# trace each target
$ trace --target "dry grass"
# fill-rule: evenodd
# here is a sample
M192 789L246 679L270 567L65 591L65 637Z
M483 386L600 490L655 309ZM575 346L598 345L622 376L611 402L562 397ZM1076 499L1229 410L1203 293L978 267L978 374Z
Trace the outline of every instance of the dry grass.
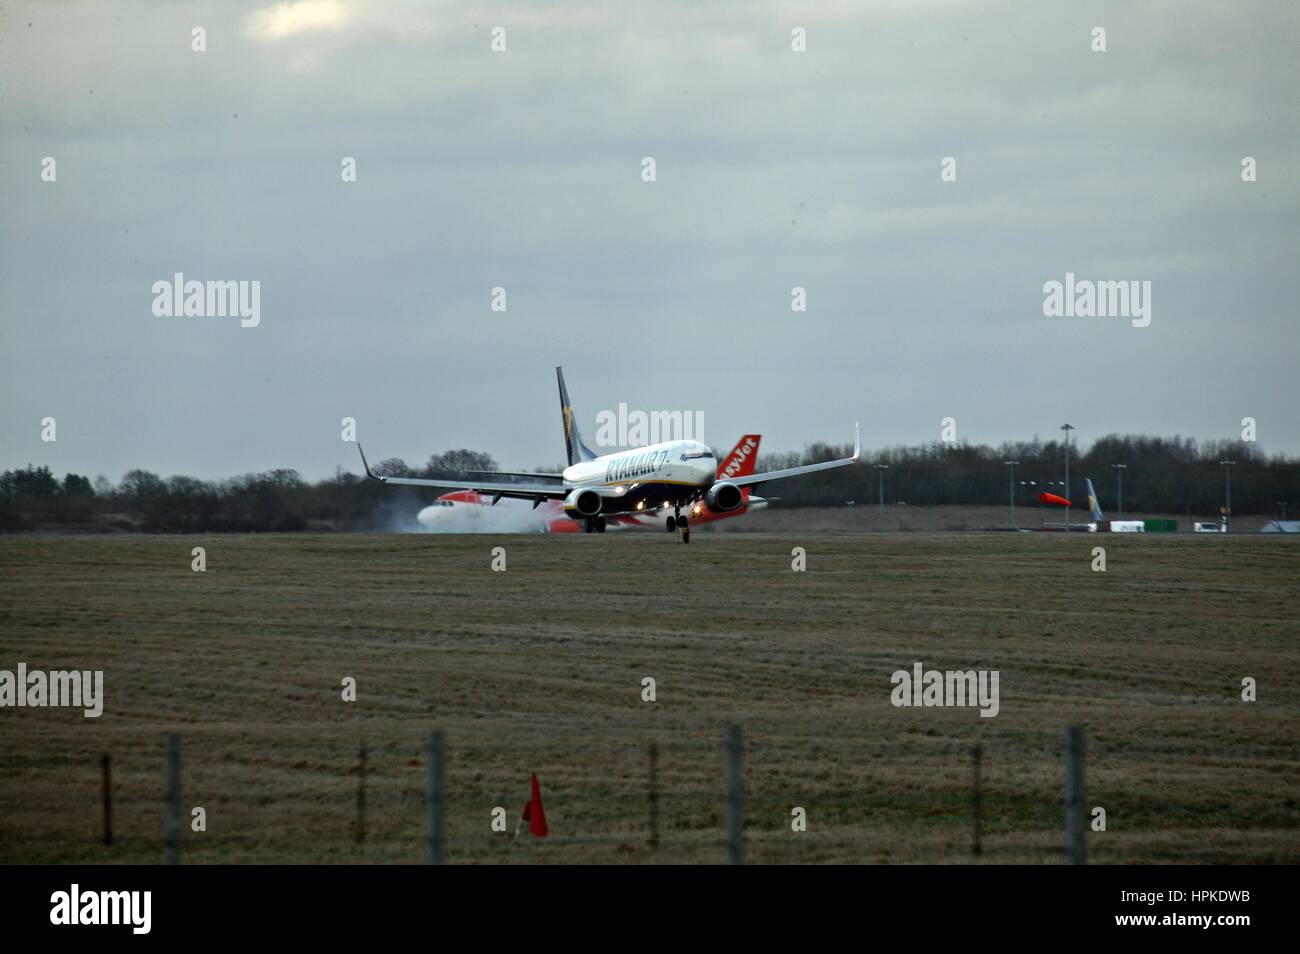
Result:
M994 506L980 505L914 506L886 503L883 511L871 500L860 500L856 505L818 508L787 508L777 501L773 506L747 514L738 519L730 518L707 525L710 531L733 533L762 532L877 532L883 527L886 532L941 532L965 530L1012 529L1012 514L1008 505ZM1040 530L1044 523L1059 524L1065 521L1064 510L1036 505L1015 507L1014 525L1027 530ZM1145 513L1124 513L1122 520L1159 518L1176 520L1180 532L1191 532L1194 521L1217 523L1218 514L1169 514ZM1232 529L1236 532L1256 532L1277 517L1259 514L1233 516ZM1070 519L1073 524L1087 524L1090 519L1087 511L1075 507ZM1106 519L1121 519L1114 511L1105 511Z
M1088 803L1106 807L1109 831L1089 835L1097 862L1299 862L1300 634L1296 619L1300 548L1288 538L1053 535L807 534L699 534L687 548L663 533L544 537L370 536L0 537L0 667L104 669L107 702L99 721L65 709L0 709L0 859L10 862L155 861L161 857L162 736L172 730L183 736L185 805L207 808L208 832L184 834L187 862L421 861L423 840L423 734L433 726L447 731L451 859L460 862L646 862L646 847L645 742L660 743L662 862L721 859L721 727L734 719L746 728L749 859L758 862L969 862L971 744L985 747L985 862L1054 862L1060 860L1061 727L1077 720L1089 731ZM1001 670L1001 715L981 720L974 709L896 709L889 704L890 673L919 660L932 667ZM539 772L554 838L532 844L489 832L490 809L503 805L514 825L532 769ZM100 846L99 753L114 754L117 844ZM369 745L368 840L353 845L357 747ZM793 805L808 809L809 832L788 830ZM1108 547L1108 573L1090 572L1093 546ZM1259 679L1259 702L1240 701L1240 679ZM490 549L507 547L509 571L490 572ZM207 547L207 574L190 572L193 545ZM808 549L808 572L790 572L793 545ZM342 676L358 679L359 701L340 701ZM657 703L640 701L640 679L658 680Z

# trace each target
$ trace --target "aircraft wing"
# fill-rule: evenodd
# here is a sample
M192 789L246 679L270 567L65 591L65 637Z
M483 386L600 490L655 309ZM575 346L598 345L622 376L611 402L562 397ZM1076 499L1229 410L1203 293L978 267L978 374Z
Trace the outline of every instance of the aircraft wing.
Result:
M464 473L480 476L524 478L540 480L563 481L563 474L557 473L522 472L510 471L481 471L473 470Z
M855 423L855 434L854 451L851 457L838 460L822 462L774 471L759 473L741 477L732 478L726 481L739 487L755 486L766 482L849 465L858 461L860 456L860 438L858 425Z
M499 483L468 480L459 481L383 476L373 474L370 470L362 449L358 444L367 477L387 484L426 487L448 490L471 490L498 499L505 497L531 500L538 502L543 499L563 499L570 492L561 485L550 484Z

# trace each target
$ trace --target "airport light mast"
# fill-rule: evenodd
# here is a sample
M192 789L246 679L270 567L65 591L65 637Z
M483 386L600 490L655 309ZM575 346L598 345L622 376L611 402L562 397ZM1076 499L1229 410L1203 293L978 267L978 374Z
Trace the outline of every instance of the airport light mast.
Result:
M1225 500L1226 504L1223 511L1224 517L1224 527L1225 533L1227 528L1231 510L1230 475L1232 466L1236 466L1237 461L1225 459L1217 462L1225 468Z
M1046 489L1054 486L1062 489L1060 494L1064 494L1064 482L1057 480L1043 480L1037 483L1033 481L1028 482L1033 486L1041 485ZM1042 500L1042 493L1039 494L1040 510L1040 525L1046 530L1046 502Z
M884 532L884 514L883 487L884 471L890 468L888 464L878 464L874 465L878 472L879 478L879 504L880 526L880 532Z
M1112 464L1113 471L1115 469L1117 480L1117 507L1118 515L1121 519L1123 515L1122 496L1122 479L1123 471L1127 468L1128 464Z
M1072 425L1066 423L1059 428L1065 432L1065 497L1067 501L1071 500L1070 493L1069 466L1070 464L1070 431L1076 428ZM1068 531L1070 524L1071 512L1071 506L1066 506L1066 526Z
M1023 479L1019 482L1020 486L1024 486L1032 488L1037 486L1037 482L1032 480L1023 480ZM1040 519L1040 523L1045 521L1045 517L1044 519ZM1040 504L1040 513L1042 509ZM1032 495L1032 489L1030 492Z
M1007 460L1003 462L1009 469L1009 493L1010 515L1013 528L1018 529L1018 525L1016 524L1014 508L1015 486L1014 469L1016 465L1020 463L1018 460Z

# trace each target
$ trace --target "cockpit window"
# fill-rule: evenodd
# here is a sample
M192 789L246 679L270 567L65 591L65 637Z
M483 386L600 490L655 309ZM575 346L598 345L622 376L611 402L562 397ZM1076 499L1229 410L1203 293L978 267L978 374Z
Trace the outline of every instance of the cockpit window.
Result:
M684 461L694 459L714 459L714 454L708 450L703 451L684 453L680 458Z

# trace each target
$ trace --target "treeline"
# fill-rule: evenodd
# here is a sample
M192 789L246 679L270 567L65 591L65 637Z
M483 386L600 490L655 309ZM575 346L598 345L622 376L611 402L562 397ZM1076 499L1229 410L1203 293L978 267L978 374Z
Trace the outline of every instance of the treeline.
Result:
M1225 501L1225 468L1218 461L1235 460L1231 470L1232 511L1236 514L1280 514L1284 501L1291 516L1300 511L1300 459L1281 455L1267 456L1254 443L1108 434L1084 451L1070 443L1070 496L1076 508L1087 508L1084 478L1091 478L1107 516L1116 513L1119 478L1113 465L1123 465L1123 508L1126 513L1163 513L1216 517ZM1009 503L1012 469L1017 505L1033 503L1042 490L1064 495L1065 445L1060 440L1011 442L996 446L938 442L863 454L864 469L837 469L759 491L781 497L788 506L832 506L852 499L859 504L879 501L879 475L873 464L884 464L884 501L919 506ZM851 448L814 445L804 454L768 455L759 462L764 471L848 454Z
M144 470L130 470L116 487L101 476L93 482L81 475L67 474L60 483L47 467L30 467L0 473L0 530L18 530L54 526L82 529L133 530L147 532L281 532L311 530L372 530L413 523L413 509L438 495L409 488L384 488L354 473L338 470L333 478L308 484L295 469L280 469L217 481L205 481L185 476L162 477ZM433 455L423 468L410 469L400 459L388 459L372 469L379 473L454 479L466 471L496 469L492 456L463 449Z
M170 532L381 530L412 525L417 508L438 496L438 491L380 486L342 469L333 477L310 484L296 470L280 469L213 482L131 469L116 486L106 479L67 473L60 481L47 467L29 467L0 473L0 531L55 527ZM1097 440L1085 453L1071 446L1071 493L1077 508L1087 506L1083 478L1091 477L1108 514L1117 510L1116 464L1124 464L1124 511L1216 516L1225 496L1223 458L1238 461L1231 469L1233 513L1278 515L1285 501L1291 515L1300 514L1300 458L1268 457L1250 443L1113 435ZM1007 504L1011 469L1004 462L1013 459L1017 504L1030 505L1042 489L1062 494L1065 463L1064 444L1036 440L998 446L939 443L864 453L862 466L832 470L767 486L758 492L780 498L779 507L802 507L876 503L879 491L877 464L884 464L884 500L913 506ZM411 468L401 459L386 459L373 468L377 473L457 480L469 471L498 468L489 454L462 449L433 455L423 467ZM852 448L818 443L799 453L763 455L758 464L765 471L847 456Z

